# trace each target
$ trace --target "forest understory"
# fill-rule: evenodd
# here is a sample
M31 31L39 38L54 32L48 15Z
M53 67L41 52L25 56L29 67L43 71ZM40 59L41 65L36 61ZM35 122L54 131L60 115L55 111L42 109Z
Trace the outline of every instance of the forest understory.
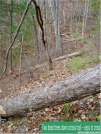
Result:
M59 9L57 7L58 3L54 4L54 0L50 1L41 0L41 2L37 1L40 7L44 24L43 26L44 30L44 38L48 46L49 53L53 62L52 63L53 70L49 69L48 55L46 49L48 48L44 48L42 37L42 32L37 21L37 16L33 15L35 17L32 23L32 13L36 13L31 9L26 16L23 27L19 33L14 45L10 51L10 55L8 59L8 66L6 72L3 77L0 81L0 106L3 101L6 101L22 94L23 95L30 92L40 88L46 87L49 85L54 85L54 83L64 80L70 76L75 75L82 71L95 66L99 65L101 59L100 50L100 34L99 17L99 8L90 3L91 1L86 2L77 0L78 1L70 1L60 0ZM100 121L101 119L100 109L101 93L95 95L91 95L79 100L52 107L44 108L38 111L33 111L30 107L29 111L20 116L18 115L5 118L0 118L0 133L27 133L40 134L42 129L41 123L45 121L82 121ZM2 29L0 28L1 35L0 54L0 75L2 75L4 67L5 69L6 53L8 48L7 44L9 44L8 37L9 33L11 32L10 38L13 38L16 25L18 26L18 22L23 14L27 2L23 5L22 3L18 3L19 9L22 8L22 14L19 13L17 17L15 12L14 28L9 29L5 22L8 19L5 17L2 24ZM11 7L9 11L13 11ZM11 23L10 27L13 27ZM10 56L12 52L12 58ZM73 54L73 56L67 56ZM54 13L55 15L56 18L54 18ZM12 43L12 39L11 40L10 44ZM53 12L51 11L53 7ZM34 27L33 29L33 24L34 22ZM16 6L16 4L12 6Z

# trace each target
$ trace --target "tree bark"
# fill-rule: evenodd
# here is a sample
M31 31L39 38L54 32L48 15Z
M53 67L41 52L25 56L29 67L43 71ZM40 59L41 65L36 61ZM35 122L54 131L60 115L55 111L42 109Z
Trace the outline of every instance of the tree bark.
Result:
M53 20L54 27L56 38L56 55L58 56L63 54L62 41L61 40L60 27L60 11L59 4L59 0L53 1L55 0L51 0L50 3L51 9Z
M82 39L85 39L85 29L87 21L88 15L88 13L89 9L88 11L89 7L89 0L85 1L85 7L84 11L83 18L82 31Z
M11 0L10 7L10 45L12 43L12 39L13 33L12 32L13 20L13 1ZM10 65L11 71L13 68L13 62L12 64L13 58L12 49L11 47L10 54Z
M0 115L4 117L6 117L16 115L22 115L25 113L30 111L31 108L34 111L42 109L47 107L51 107L57 105L63 104L67 102L70 102L81 99L87 96L96 94L100 92L100 77L101 79L100 72L100 65L95 66L95 67L87 69L78 73L78 74L68 77L68 78L61 81L59 81L51 85L49 85L46 87L45 87L28 92L30 93L20 94L20 95L13 98L11 98L7 100L3 100L0 104Z

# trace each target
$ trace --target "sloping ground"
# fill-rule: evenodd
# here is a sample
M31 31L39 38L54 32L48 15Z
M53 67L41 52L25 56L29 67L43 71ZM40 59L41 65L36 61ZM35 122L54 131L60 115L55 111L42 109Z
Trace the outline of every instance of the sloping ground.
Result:
M38 68L34 69L34 67L30 70L31 72L29 73L29 69L27 72L23 73L22 77L23 81L22 85L20 87L19 78L19 77L14 78L14 74L10 75L9 77L4 79L0 81L0 88L2 91L2 93L0 95L1 100L3 98L11 98L11 97L21 93L28 92L33 89L35 89L39 87L42 87L49 84L53 84L52 83L67 77L70 76L70 73L68 69L69 68L65 69L65 67L67 63L67 62L71 59L67 58L66 59L59 61L54 62L53 65L54 70L51 71L47 68L49 68L47 63L45 64L40 68Z
M13 117L9 118L7 122L3 123L0 125L1 127L0 132L3 133L36 133L36 134L40 133L41 127L41 122L44 121L95 121L100 120L100 115L99 117L100 111L100 101L101 97L99 93L98 95L94 96L86 97L86 98L79 101L78 100L72 103L59 106L56 106L52 108L46 108L40 111L36 112L34 112L30 110L30 113L25 114L23 118L19 117ZM68 77L68 76L72 75L72 70L71 70L68 68L66 68L67 63L72 59L70 58L66 58L66 59L54 62L53 65L54 70L50 71L48 68L48 64L47 63L42 66L40 67L42 68L31 69L30 77L29 75L28 77L29 71L24 73L22 77L25 78L25 79L20 88L19 79L17 76L14 80L14 74L13 74L6 79L2 80L0 84L2 92L0 97L3 99L7 99L22 93L27 92L28 92L37 88L42 87L46 85L51 84L59 80L61 80Z
M70 61L71 57L81 55L81 53L77 52L67 55L61 56L57 58L53 59L53 70L50 71L48 68L49 68L48 64L46 61L45 63L40 65L36 65L36 67L31 66L30 68L27 68L27 70L23 70L21 75L22 83L21 82L19 76L19 70L16 70L16 69L11 73L9 73L7 77L0 81L0 89L3 91L0 94L0 98L2 99L6 98L5 99L11 98L17 95L26 92L30 92L28 91L33 90L37 88L45 86L49 84L51 84L59 80L63 80L61 79L66 78L71 75L71 73L70 69L66 68L67 63Z

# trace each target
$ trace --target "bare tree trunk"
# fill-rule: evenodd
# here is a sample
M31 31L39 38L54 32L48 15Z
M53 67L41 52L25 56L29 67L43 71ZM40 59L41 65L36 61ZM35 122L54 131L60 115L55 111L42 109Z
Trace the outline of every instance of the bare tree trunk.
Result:
M2 71L2 65L3 67L2 62L2 33L0 28L0 75ZM2 11L0 7L0 9L0 16L1 18L1 13ZM0 27L2 27L1 23L0 22Z
M55 0L51 0L50 2L52 15L53 19L54 28L56 37L56 54L58 57L61 53L62 56L63 53L62 44L60 30L60 21L59 8L59 0L53 1Z
M78 23L76 24L76 28L75 41L75 49L77 46L78 39L77 41L78 37Z
M13 37L12 32L13 20L13 1L11 0L10 7L10 45L12 42L12 35ZM10 67L12 71L13 68L12 65L13 67L12 63L13 57L12 53L12 49L11 47L10 54Z
M2 47L1 43L0 44L0 75L2 71ZM0 34L0 42L1 42L2 38L1 40L1 32Z
M73 23L73 19L71 15L70 27L70 35L72 39L72 35Z
M60 28L60 11L59 4L60 0L57 0L56 3L56 53L58 57L61 53L62 56L63 52L62 43L61 39Z
M88 0L86 1L85 2L85 6L83 18L82 31L82 39L86 38L85 37L85 29L87 21L88 15L89 2L89 0Z
M101 79L100 72L100 65L97 65L96 67L90 68L79 73L75 75L71 76L64 80L56 82L56 83L49 85L46 87L40 88L42 89L31 90L29 93L21 94L13 98L8 99L6 100L2 100L2 102L0 104L0 115L7 117L8 116L18 115L22 115L26 112L29 112L31 108L33 111L42 109L44 108L53 106L61 104L68 102L70 102L81 99L87 96L92 95L99 93L100 93L100 77Z
M89 3L89 16L91 16L92 4L92 0L90 0Z
M53 21L55 33L56 36L56 27L55 29L56 23L56 19L55 15L56 11L55 12L56 6L55 8L54 0L53 0L49 1L49 2L51 9Z
M37 4L35 0L32 0L35 6L36 11L36 15L38 23L40 27L42 34L42 40L44 47L45 50L47 54L47 58L49 63L49 69L52 70L53 69L52 65L52 61L48 48L47 43L45 39L45 35L43 25L43 21L41 12L40 8Z
M35 42L36 50L36 54L39 54L39 45L38 34L36 25L35 20L35 16L33 14L32 16L34 27L34 32Z
M22 79L21 78L22 66L22 60L23 56L22 58L23 50L23 38L24 38L22 33L22 37L20 49L20 65L19 74L19 78L20 86L18 87L21 87Z
M66 19L66 14L63 10L63 14L64 24L64 31L66 28L66 21L67 17Z
M55 4L56 4L56 16L55 14L56 22L55 24L57 25L55 25L56 31L56 55L59 56L59 43L58 30L59 17L59 0L57 0Z

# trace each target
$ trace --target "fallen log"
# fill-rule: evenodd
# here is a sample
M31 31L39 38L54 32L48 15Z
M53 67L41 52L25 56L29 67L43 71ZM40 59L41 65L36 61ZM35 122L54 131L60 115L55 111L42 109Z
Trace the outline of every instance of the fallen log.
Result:
M73 53L61 56L58 57L54 59L52 59L52 62L55 62L61 60L65 60L63 59L74 57L79 56L83 54L83 52L73 52ZM39 65L34 66L36 67L34 68L30 68L34 70L43 66L47 64L47 62L44 63Z
M74 57L79 56L83 54L83 52L73 52L73 53L61 56L58 57L54 59L52 59L52 62L55 62L61 60L65 60L63 59ZM37 65L33 68L34 67L30 67L31 70L33 71L37 69L42 67L43 66L47 66L45 65L49 62L45 62L45 63ZM20 74L22 75L26 73L28 71L24 71Z
M48 107L66 103L66 102L70 102L81 99L87 96L96 94L100 92L100 65L98 65L96 66L88 69L80 72L80 73L77 74L69 77L68 78L61 81L59 81L51 85L46 86L46 87L34 90L29 92L30 93L20 94L20 95L10 99L2 101L0 105L0 114L2 117L6 117L16 115L21 115L25 113L30 111L30 109L34 111L42 109Z
M53 62L61 60L68 58L69 58L82 55L84 53L82 52L75 52L73 53L61 56L52 60Z

